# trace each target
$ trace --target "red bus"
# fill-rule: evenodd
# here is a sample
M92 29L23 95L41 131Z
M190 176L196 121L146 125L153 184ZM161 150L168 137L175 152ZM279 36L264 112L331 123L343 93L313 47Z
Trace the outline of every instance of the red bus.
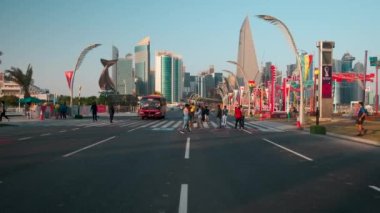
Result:
M166 100L164 97L157 95L150 95L146 96L143 96L140 100L140 104L138 111L138 115L142 118L140 119L149 118L165 118L166 112Z

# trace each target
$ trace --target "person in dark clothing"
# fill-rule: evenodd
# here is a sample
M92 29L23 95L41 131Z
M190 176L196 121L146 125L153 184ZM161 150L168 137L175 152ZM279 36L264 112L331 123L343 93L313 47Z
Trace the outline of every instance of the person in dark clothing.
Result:
M217 120L218 128L221 128L222 112L222 110L220 106L221 105L217 105L217 109L216 116Z
M242 127L241 124L242 113L240 109L240 107L235 107L235 129L237 128L237 124L239 124L239 129Z
M110 104L108 109L110 117L110 123L114 122L113 121L115 110L114 106L112 105L114 104Z
M0 117L0 121L2 121L2 117L5 117L9 122L9 118L6 114L6 109L5 102L3 101L1 101L1 107L2 111Z
M92 113L92 115L93 121L97 121L97 107L96 102L93 102L90 109L91 109Z

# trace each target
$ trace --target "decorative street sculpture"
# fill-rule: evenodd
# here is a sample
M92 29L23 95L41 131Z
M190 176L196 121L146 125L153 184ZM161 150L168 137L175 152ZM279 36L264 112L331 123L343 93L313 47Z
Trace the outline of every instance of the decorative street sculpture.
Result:
M101 59L101 63L103 64L104 68L100 76L99 81L99 85L100 89L107 91L116 91L116 88L114 83L110 77L109 74L108 69L117 62L117 58L116 60L109 60Z

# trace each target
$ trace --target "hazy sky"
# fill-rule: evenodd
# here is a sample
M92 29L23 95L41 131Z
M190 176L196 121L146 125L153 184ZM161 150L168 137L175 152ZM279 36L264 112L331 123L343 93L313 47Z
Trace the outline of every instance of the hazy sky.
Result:
M160 50L169 50L183 56L186 71L195 74L214 64L217 72L223 69L236 70L233 65L226 63L227 60L236 60L239 34L240 28L245 17L249 17L259 64L271 61L284 71L287 64L295 63L295 58L282 32L277 27L254 17L260 14L265 14L275 16L286 24L292 33L298 48L311 53L317 53L316 42L320 40L335 40L334 58L339 59L348 51L356 58L355 62L364 62L364 51L368 50L370 56L380 56L380 40L379 14L380 8L377 0L350 1L346 0L321 0L317 1L291 0L135 0L87 0L0 0L0 51L2 51L0 70L5 70L13 66L25 71L29 63L33 66L35 85L48 89L53 93L69 95L69 91L64 74L66 70L74 69L76 61L82 49L91 44L98 43L103 44L87 55L76 75L74 88L77 95L80 84L82 87L82 96L97 95L99 90L98 81L102 68L100 58L111 59L112 45L118 47L121 56L132 53L137 42L146 36L151 37L151 67L154 67L154 53ZM373 72L374 68L370 67L368 72Z

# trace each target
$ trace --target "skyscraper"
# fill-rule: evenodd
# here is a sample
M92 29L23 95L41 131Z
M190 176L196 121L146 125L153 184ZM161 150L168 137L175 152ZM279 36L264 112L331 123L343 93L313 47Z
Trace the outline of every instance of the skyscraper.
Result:
M261 79L259 73L259 69L255 49L251 32L249 19L247 15L244 21L240 30L239 44L238 51L238 57L237 62L239 66L237 67L237 76L240 86L245 85L246 90L248 87L248 81L253 80L259 83ZM238 68L241 67L242 69Z
M159 92L166 98L168 102L179 102L182 97L184 75L183 72L183 62L181 57L174 54L170 52L163 51L156 53L155 64L156 62L155 69L155 91Z
M342 88L341 89L341 103L344 104L350 104L351 101L356 101L353 92L353 90L358 87L355 86L356 82L349 82L343 81L341 84ZM354 57L348 53L345 53L342 58L342 65L341 69L342 73L344 73L351 72L353 69L353 62L355 59L355 57Z
M117 65L116 63L113 67L112 65L112 79L117 86ZM112 47L112 60L115 60L119 58L119 51L118 51L117 47L113 46Z
M150 63L150 39L151 38L147 37L139 41L135 47L135 74L136 92L138 96L146 95L152 93L152 91L149 91L149 80L153 80L154 79L149 79Z
M133 73L133 55L131 54L127 54L125 58L122 58L118 59L118 61L116 65L117 67L117 81L114 80L116 84L117 92L120 94L133 94L133 93L135 89L135 85Z

